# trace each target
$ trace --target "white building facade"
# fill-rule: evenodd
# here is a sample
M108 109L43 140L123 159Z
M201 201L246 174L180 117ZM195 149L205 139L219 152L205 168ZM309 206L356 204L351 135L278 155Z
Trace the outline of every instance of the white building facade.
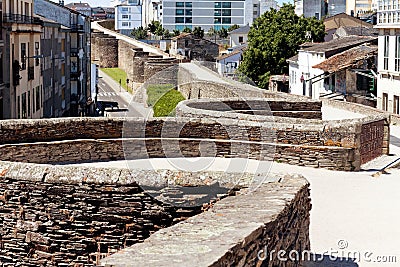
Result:
M127 0L123 1L114 1L115 7L115 29L121 32L120 33L129 35L131 31L135 28L142 26L142 4L140 0Z
M200 27L207 32L211 28L218 30L222 28L228 28L233 25L243 26L248 24L251 25L255 18L259 16L260 12L260 2L256 0L249 0L227 1L223 2L212 0L199 0L195 1L189 0L164 0L162 8L162 15L161 15L163 27L171 31L174 30L182 30L186 27L193 29L195 27Z
M400 80L400 0L384 0L379 2L378 7L378 22L376 28L379 28L378 49L378 69L377 92L377 107L383 110L399 114Z

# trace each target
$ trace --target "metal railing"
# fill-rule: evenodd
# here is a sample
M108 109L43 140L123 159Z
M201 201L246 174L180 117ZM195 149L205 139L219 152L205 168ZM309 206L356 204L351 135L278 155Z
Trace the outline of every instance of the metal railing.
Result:
M31 24L40 24L43 22L37 17L29 16L18 14L12 14L8 13L3 15L3 22L8 23L12 23Z
M74 32L79 31L84 31L84 25L76 24L71 24L70 28L71 30L72 31L76 31Z

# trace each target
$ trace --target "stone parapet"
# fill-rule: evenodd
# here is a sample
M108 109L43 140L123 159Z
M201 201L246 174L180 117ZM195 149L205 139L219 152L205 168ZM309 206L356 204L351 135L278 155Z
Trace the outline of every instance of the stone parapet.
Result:
M262 184L256 191L246 194L246 190L241 191L237 196L226 198L218 202L208 211L168 228L159 231L140 244L136 244L102 260L102 265L108 267L133 266L203 266L301 266L301 261L280 261L274 251L285 250L288 255L291 251L302 256L302 252L310 249L310 242L308 237L310 202L308 184L306 180L298 176L285 176L278 182Z

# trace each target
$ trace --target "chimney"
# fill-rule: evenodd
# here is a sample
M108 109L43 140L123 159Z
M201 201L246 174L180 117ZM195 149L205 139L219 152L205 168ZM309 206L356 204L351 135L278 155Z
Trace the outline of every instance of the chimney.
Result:
M60 6L64 6L64 0L59 0L59 4Z

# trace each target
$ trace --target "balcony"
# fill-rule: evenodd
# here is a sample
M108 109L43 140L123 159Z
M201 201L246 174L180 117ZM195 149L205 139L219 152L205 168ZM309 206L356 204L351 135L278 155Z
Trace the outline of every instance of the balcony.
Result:
M28 24L40 24L43 22L37 17L29 16L18 14L4 14L3 18L3 22L6 23L11 23Z
M72 32L84 32L84 25L76 24L71 24L70 28Z

